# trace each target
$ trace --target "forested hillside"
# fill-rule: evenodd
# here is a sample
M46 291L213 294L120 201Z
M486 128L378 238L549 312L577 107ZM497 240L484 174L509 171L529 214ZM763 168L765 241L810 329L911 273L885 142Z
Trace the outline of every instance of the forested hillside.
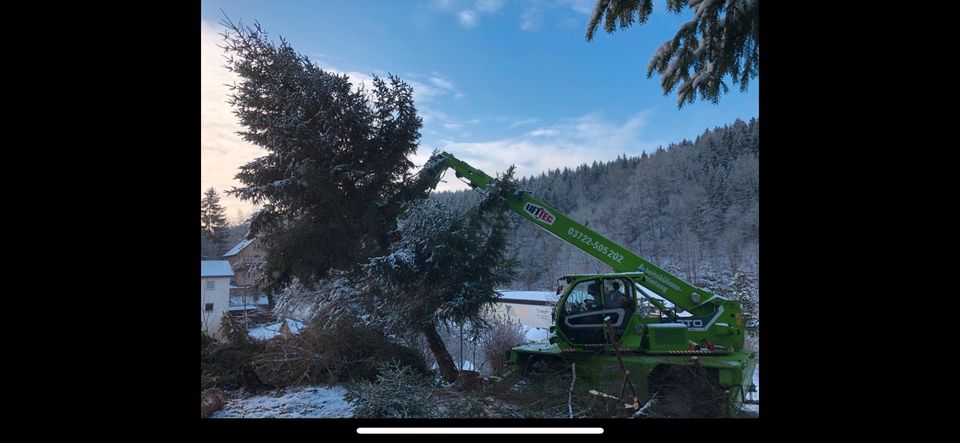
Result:
M693 142L686 140L638 157L621 157L614 161L550 171L539 176L522 178L520 187L581 223L696 285L728 295L735 271L740 268L746 275L750 294L758 297L759 253L759 121L753 118L749 123L738 120L731 125L706 131ZM609 268L572 246L543 231L512 213L515 225L509 239L521 262L519 276L510 290L551 290L561 274L609 272ZM480 197L475 190L437 194L433 197L455 208Z

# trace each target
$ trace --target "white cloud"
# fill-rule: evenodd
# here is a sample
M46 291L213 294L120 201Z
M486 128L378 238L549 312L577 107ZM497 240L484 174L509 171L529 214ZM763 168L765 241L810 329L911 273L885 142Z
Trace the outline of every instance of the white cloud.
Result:
M446 92L430 85L414 80L403 79L413 87L413 94L415 102L418 105L424 103L428 103L433 102L435 98L445 94Z
M483 12L492 13L498 11L503 5L503 0L477 0L475 3L475 8L479 11Z
M540 121L538 118L527 118L525 119L515 119L509 120L508 128L513 128L526 125L534 124Z
M423 105L417 104L418 115L422 118L424 125L424 130L429 130L437 123L445 129L449 131L452 131L463 128L464 124L447 114L441 111L435 109L429 105Z
M477 22L477 15L474 11L470 10L462 10L458 15L458 20L461 26L468 29L476 26Z
M564 19L560 22L559 26L564 29L570 29L580 27L586 27L586 25L583 21L568 17Z
M528 133L528 135L533 137L550 136L554 136L559 134L559 131L555 129L538 129Z
M575 12L579 15L590 16L596 3L596 0L552 0L548 2L535 0L524 7L521 13L520 20L520 29L526 32L531 32L536 31L542 28L544 23L544 10L554 11L567 8ZM556 17L554 19L558 20L558 25L562 28L570 28L578 26L585 26L585 22L581 19L577 19L567 16L562 18Z
M431 76L429 79L431 83L440 88L446 90L451 91L455 89L453 83L441 77L437 76Z
M417 13L427 16L437 14L455 17L461 27L465 29L471 29L480 25L481 20L485 17L496 15L502 11L507 3L503 0L432 0L426 3L421 3ZM543 28L545 11L566 10L568 15L571 10L578 15L590 16L597 0L528 0L524 2L514 2L521 7L519 21L520 28L524 31L532 32ZM560 27L566 27L582 25L581 21L566 18L558 18ZM509 20L516 20L515 9L510 13Z
M520 28L524 31L535 31L540 29L542 25L542 13L539 7L531 6L524 9L521 15L520 22Z
M556 4L567 6L579 13L589 16L592 12L596 4L596 0L556 0Z
M495 14L503 8L504 0L433 0L420 9L421 13L433 14L454 15L460 26L465 29L471 29L479 25L481 17Z
M403 75L403 80L413 86L414 90L414 96L418 106L423 102L428 103L439 97L450 95L456 98L466 97L464 93L456 88L454 82L448 79L439 72L434 71L429 74L412 73L408 72Z
M463 124L446 114L436 110L433 106L439 102L443 97L451 96L455 99L462 99L466 95L457 89L455 83L434 70L428 75L416 73L406 73L404 80L414 88L414 98L418 113L423 120L426 129L430 129L428 123L440 122L445 129L459 129Z
M536 129L521 136L481 142L461 142L451 139L441 140L441 148L491 175L503 172L511 165L516 165L516 177L536 175L551 169L576 166L595 161L612 161L620 154L638 155L645 150L649 151L665 143L644 138L644 133L651 111L647 110L636 114L622 123L609 122L599 113L592 113L580 117L562 120L554 124ZM466 189L452 182L442 189Z

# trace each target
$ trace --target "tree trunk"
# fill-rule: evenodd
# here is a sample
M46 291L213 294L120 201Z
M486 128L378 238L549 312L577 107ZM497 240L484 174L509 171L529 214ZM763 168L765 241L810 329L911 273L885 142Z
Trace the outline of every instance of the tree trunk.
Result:
M241 370L241 378L243 382L245 391L252 394L262 390L273 389L274 387L263 382L257 374L250 363L245 363Z
M445 346L438 332L437 332L435 323L431 323L420 328L422 333L423 331L429 347L434 355L441 373L445 380L449 382L455 382L459 372L451 356Z

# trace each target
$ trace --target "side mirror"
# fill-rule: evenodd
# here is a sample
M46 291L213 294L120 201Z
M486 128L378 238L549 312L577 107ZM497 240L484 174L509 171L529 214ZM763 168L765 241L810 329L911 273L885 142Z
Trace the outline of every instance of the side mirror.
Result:
M558 283L556 291L556 295L560 295L562 293L563 287L560 283L559 285Z

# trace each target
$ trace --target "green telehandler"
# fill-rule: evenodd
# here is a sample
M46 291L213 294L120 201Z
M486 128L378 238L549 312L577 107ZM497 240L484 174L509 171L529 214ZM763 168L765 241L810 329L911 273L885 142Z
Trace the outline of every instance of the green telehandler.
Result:
M536 362L561 361L573 365L577 378L586 382L621 381L621 400L637 411L641 409L640 402L656 395L685 397L695 405L701 395L700 407L711 409L710 415L729 415L749 401L757 353L745 347L745 330L739 302L692 285L575 221L524 191L506 197L510 209L554 236L578 248L612 268L613 273L601 274L567 275L558 280L559 301L555 308L548 342L526 344L511 349L509 360L515 369L504 377L513 381ZM412 193L402 197L400 201L423 197L438 184L447 167L471 187L482 191L497 183L494 178L445 152L434 154L417 175ZM383 208L392 219L404 209ZM623 397L628 386L633 397Z

